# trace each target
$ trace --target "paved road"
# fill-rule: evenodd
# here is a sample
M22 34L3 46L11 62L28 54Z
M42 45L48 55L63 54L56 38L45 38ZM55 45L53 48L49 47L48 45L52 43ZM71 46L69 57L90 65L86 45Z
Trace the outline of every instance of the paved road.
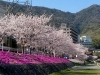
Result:
M74 69L100 69L100 66L73 66L75 67L71 67Z

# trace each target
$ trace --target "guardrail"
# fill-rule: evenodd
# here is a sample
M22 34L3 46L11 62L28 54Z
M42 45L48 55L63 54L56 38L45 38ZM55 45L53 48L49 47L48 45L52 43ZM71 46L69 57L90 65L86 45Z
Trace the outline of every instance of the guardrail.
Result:
M0 44L0 50L12 52L20 52L21 54L21 51L16 48L6 47L8 46L1 46Z

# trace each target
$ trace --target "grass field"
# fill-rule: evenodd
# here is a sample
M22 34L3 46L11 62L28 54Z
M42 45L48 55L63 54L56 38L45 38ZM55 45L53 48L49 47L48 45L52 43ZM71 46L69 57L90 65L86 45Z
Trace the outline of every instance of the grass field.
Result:
M63 70L59 72L56 72L48 75L100 75L100 70L92 70L88 69L84 70L72 69L65 69L67 70Z

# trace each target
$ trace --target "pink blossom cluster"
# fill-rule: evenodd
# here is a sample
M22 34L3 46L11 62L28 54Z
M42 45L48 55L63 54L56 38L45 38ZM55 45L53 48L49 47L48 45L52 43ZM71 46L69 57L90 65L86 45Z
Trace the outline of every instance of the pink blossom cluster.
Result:
M33 54L29 55L31 54L25 54L10 52L4 51L0 51L0 63L5 64L15 64L19 65L26 64L41 64L48 63L46 64L54 63L52 64L57 63L72 63L67 59L55 57L46 56L42 55Z
M23 14L20 15L19 16L17 15L7 15L3 18L0 18L0 31L1 29L0 34L1 42L0 42L3 46L3 42L4 43L6 42L4 41L3 40L4 37L13 36L14 39L16 39L17 45L19 50L22 49L22 53L24 53L24 49L27 48L29 48L30 49L30 53L31 53L31 49L30 48L36 48L34 49L38 52L37 53L41 52L41 50L45 53L47 52L53 54L54 57L59 56L61 56L63 54L67 54L72 57L77 57L79 59L84 60L86 57L85 52L88 51L88 48L86 48L83 46L79 44L73 43L73 41L70 35L65 32L66 31L60 28L60 30L55 28L56 27L51 27L51 26L48 22L51 20L52 16L53 15L49 16L45 15L45 14L40 16L34 15L36 16L30 16L32 15L27 16Z

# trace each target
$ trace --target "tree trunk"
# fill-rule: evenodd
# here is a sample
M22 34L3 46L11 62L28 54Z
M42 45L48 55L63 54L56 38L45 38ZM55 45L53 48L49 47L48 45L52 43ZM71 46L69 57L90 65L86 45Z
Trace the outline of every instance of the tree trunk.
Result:
M22 46L22 54L24 54L24 46Z
M30 49L29 52L30 50L29 54L31 54L31 47Z
M55 57L56 56L55 51L54 49L53 51L53 56Z

